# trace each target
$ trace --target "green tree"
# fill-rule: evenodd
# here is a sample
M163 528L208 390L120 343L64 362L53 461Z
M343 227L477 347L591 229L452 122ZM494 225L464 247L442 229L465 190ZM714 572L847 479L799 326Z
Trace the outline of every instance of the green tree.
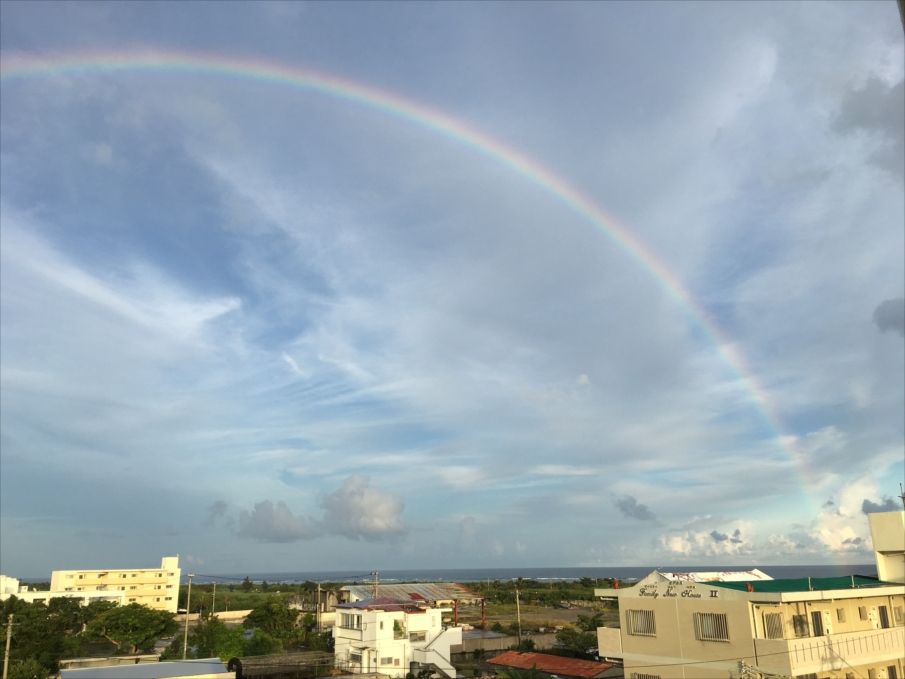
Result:
M596 635L597 628L604 626L603 617L603 613L598 613L588 616L579 614L577 617L576 625L578 629L584 632L594 632Z
M57 623L50 618L47 607L42 603L29 603L12 596L1 603L2 620L6 621L11 613L14 617L10 647L11 668L30 658L37 662L49 673L57 673L60 658L77 656L81 645L76 638L65 634Z
M243 581L241 585L242 589L245 593L250 593L253 587L253 584L247 576L246 576Z
M254 633L250 638L246 640L244 654L248 656L267 655L275 652L279 648L279 643L268 634L257 628Z
M114 644L119 652L136 653L140 650L150 650L160 638L173 635L179 628L173 613L160 610L154 610L142 605L132 603L127 606L114 608L99 615L88 624L85 636L90 640L98 641L106 640Z
M521 670L511 667L497 670L497 677L501 679L537 679L537 669L535 664L531 669L525 670Z
M47 679L50 673L41 663L31 657L20 661L11 662L8 674L8 679Z
M245 652L245 641L242 628L236 627L229 627L219 619L211 617L202 624L195 627L191 630L188 636L189 647L192 651L193 658L203 658L218 657L222 660L243 656Z
M266 580L263 580L261 586L261 590L266 593L269 589L269 582L268 584Z
M263 603L255 607L246 618L243 624L246 629L252 629L261 630L274 639L285 643L291 639L295 631L298 611L288 608L283 602L279 596L271 596Z
M594 632L584 631L572 629L565 629L556 634L557 641L562 644L562 650L568 655L573 657L584 658L590 657L589 651L597 645L596 627Z

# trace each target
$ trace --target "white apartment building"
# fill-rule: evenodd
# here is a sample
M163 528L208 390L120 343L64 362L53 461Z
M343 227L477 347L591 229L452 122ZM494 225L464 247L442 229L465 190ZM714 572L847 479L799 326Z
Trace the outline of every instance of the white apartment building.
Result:
M66 597L80 599L81 605L88 605L91 601L102 600L113 601L121 606L125 601L124 592L112 591L42 591L30 590L27 585L22 585L18 579L7 576L0 575L0 602L12 596L28 603L38 603L49 604L51 598Z
M385 598L379 598L336 605L336 620L333 631L337 667L347 668L351 673L378 673L397 679L404 678L409 671L416 674L419 668L432 667L451 678L456 677L456 670L450 663L450 646L462 644L462 631L460 627L443 627L442 615L452 610L448 608L431 608L411 602Z
M178 563L178 555L162 558L161 568L135 569L72 570L53 571L51 578L51 593L60 592L62 596L67 593L98 592L112 592L122 594L124 604L137 603L155 609L165 610L176 614L181 573Z

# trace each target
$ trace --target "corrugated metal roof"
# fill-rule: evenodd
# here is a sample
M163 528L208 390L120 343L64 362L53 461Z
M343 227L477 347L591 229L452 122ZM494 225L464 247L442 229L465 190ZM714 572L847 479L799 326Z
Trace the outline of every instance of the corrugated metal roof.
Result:
M389 597L379 597L338 604L335 608L342 609L401 611L416 612L425 610L425 606L408 599L397 599Z
M114 666L71 669L62 669L60 673L61 679L167 679L175 677L186 677L210 674L228 674L227 669L218 658L204 659Z
M397 584L379 584L379 594L383 597L405 600L430 602L445 601L460 601L479 600L485 598L461 584L449 582L451 583L419 583ZM341 589L349 591L353 599L372 599L374 590L373 585L348 585Z
M584 679L591 679L611 668L612 664L537 653L521 653L514 651L508 651L487 661L492 664L514 667L521 669L530 669L535 667L538 671L550 674L562 675Z

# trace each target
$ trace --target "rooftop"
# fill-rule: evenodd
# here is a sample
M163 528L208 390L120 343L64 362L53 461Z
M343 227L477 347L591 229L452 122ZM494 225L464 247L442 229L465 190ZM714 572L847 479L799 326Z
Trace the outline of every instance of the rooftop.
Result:
M470 601L483 599L484 597L461 584L453 582L447 583L433 583L379 584L379 593L383 596L399 600L418 601L429 603L440 601ZM353 598L364 599L372 599L374 590L373 585L349 585L342 588L352 594Z
M420 604L415 601L407 599L398 599L390 597L379 597L338 604L337 609L377 610L388 611L423 612L427 604Z
M486 661L492 664L514 667L520 669L528 669L535 668L541 672L585 679L591 679L611 668L612 664L537 653L521 653L514 651L508 651Z
M857 575L850 576L811 578L780 579L763 581L731 582L721 582L717 581L709 582L710 585L741 591L768 592L798 592L855 589L860 588L887 586L896 586L896 583L881 581L873 577Z

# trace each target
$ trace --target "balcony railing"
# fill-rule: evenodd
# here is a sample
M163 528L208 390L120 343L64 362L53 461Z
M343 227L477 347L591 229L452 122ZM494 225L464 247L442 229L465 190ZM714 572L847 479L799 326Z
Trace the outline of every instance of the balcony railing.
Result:
M850 666L901 658L905 644L905 627L891 628L786 640L755 639L755 649L758 669L784 674L794 675L844 669Z

